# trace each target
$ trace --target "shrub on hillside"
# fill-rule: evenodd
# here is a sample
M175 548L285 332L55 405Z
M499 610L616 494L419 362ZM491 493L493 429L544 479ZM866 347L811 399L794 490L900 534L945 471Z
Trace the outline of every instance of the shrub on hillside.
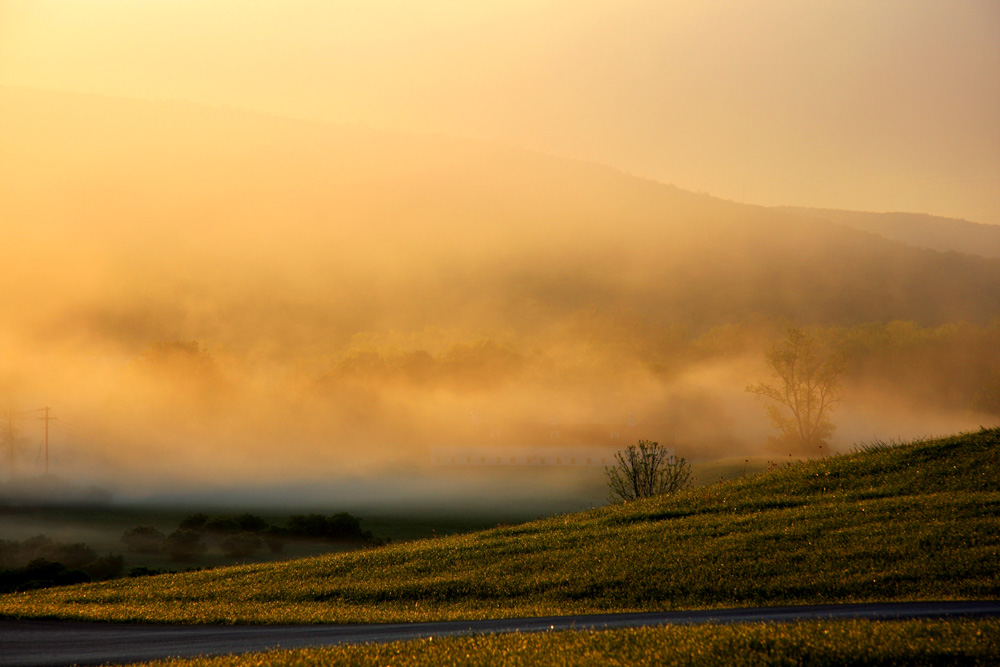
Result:
M612 499L626 501L672 493L689 485L691 476L690 466L684 458L677 458L656 442L644 440L640 440L637 446L633 445L615 454L617 464L605 470Z

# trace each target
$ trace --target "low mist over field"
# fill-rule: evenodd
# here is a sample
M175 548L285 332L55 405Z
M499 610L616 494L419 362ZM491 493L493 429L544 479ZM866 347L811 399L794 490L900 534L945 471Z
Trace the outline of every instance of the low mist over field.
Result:
M762 403L744 388L769 377L764 354L792 325L805 327L848 360L830 448L844 451L860 440L941 434L996 423L1000 414L1000 226L951 219L881 215L840 210L763 207L690 191L613 167L517 147L554 145L456 126L455 137L432 125L309 121L104 86L64 85L98 92L55 92L41 73L34 83L1 68L0 102L0 408L1 478L38 476L44 471L43 432L49 424L50 472L80 485L102 484L124 498L222 494L271 487L268 498L362 496L400 499L481 491L479 480L446 490L437 481L450 465L508 463L531 448L564 466L539 484L563 484L600 469L596 459L640 438L665 442L687 458L820 456L777 446ZM593 452L592 468L566 466L560 452ZM792 198L768 203L842 207L844 200ZM28 31L45 25L26 5L12 4ZM983 178L997 171L995 156L979 159ZM954 211L988 210L984 201ZM994 86L983 93L986 105L995 103Z

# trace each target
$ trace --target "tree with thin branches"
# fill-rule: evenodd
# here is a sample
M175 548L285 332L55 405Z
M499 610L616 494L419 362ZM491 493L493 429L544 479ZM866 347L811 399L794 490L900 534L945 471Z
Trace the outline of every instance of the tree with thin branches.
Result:
M608 481L611 500L626 501L672 493L689 485L691 475L690 467L684 458L678 458L656 442L640 439L637 446L633 445L615 454L617 464L605 470Z
M794 443L805 452L823 448L835 429L830 417L834 404L840 400L840 382L845 366L842 356L825 349L813 335L801 328L789 327L785 339L771 347L766 356L767 362L771 370L772 382L746 386L746 391L771 401L766 406L768 417L783 436L777 441Z

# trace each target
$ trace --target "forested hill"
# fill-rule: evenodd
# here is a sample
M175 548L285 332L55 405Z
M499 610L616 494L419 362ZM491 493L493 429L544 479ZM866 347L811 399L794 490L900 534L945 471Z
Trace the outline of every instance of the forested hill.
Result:
M315 326L340 337L375 328L471 325L529 330L583 309L624 308L653 325L713 326L760 314L808 323L841 324L902 319L928 325L960 320L983 323L1000 315L1000 260L922 250L810 215L722 201L591 164L495 145L435 136L410 136L196 105L0 88L0 219L4 220L5 242L0 249L0 276L5 284L30 285L31 298L16 290L0 294L0 313L13 329L59 335L69 322L95 336L144 340L195 339L227 342L256 333L275 342Z
M991 225L922 214L897 212L885 213L790 207L778 207L779 210L799 215L810 216L844 224L855 229L872 232L889 239L899 241L911 246L946 252L957 252L1000 259L1000 225Z

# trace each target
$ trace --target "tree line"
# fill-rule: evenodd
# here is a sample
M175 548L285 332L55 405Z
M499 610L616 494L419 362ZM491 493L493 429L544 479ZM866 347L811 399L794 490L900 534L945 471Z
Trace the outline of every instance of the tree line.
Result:
M283 526L277 526L254 514L224 515L192 514L181 520L175 531L165 533L152 526L142 525L126 530L120 540L126 552L134 555L167 555L188 569L211 549L216 549L232 560L254 559L265 547L273 554L281 552L287 542L313 542L359 546L377 546L387 543L362 527L360 519L346 512L331 514L292 514ZM141 565L127 568L124 555L111 553L102 555L86 543L62 543L41 534L21 541L0 539L0 593L119 578L158 574L168 571Z
M317 514L301 514L291 515L284 526L272 525L257 515L246 513L236 516L224 515L210 516L204 513L192 514L181 520L176 530L166 535L153 526L143 525L127 530L120 539L129 552L153 554L166 552L176 561L191 561L206 553L213 546L230 558L250 558L266 547L272 553L280 553L289 540L310 541L343 542L376 547L384 543L361 526L360 519L346 512L331 515Z
M488 338L467 342L455 342L438 353L417 346L407 349L375 339L340 351L317 376L319 389L362 383L376 385L404 383L425 386L457 386L473 389L487 389L499 383L525 377L540 378L547 374L564 375L575 358L563 356L557 362L547 357L546 349L564 339L580 343L587 356L574 361L592 365L606 359L608 369L640 368L667 381L698 364L761 355L785 338L790 325L808 334L817 346L834 352L841 366L839 375L843 383L890 387L895 395L915 405L933 404L943 408L973 410L1000 416L1000 318L986 325L959 322L929 327L910 321L869 322L849 327L793 324L787 321L754 316L738 323L698 330L682 326L656 327L626 313L607 314L580 313L552 340L507 336L502 343Z
M44 535L38 535L22 541L12 540L0 540L0 593L34 589L56 585L64 585L116 578L122 575L125 565L122 555L109 554L102 556L85 543L65 543L57 542Z

